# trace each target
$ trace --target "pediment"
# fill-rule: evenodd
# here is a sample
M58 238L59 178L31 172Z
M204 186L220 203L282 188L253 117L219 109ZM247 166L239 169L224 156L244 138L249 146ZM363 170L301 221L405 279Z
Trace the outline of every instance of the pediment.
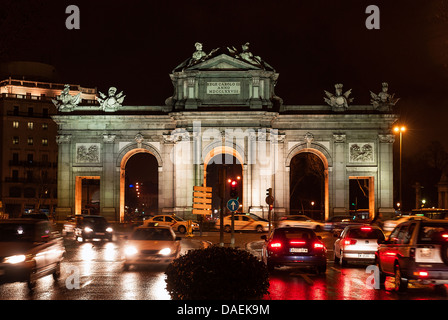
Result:
M226 54L221 54L217 56L204 61L187 68L184 70L263 70L256 66L238 59L232 57Z

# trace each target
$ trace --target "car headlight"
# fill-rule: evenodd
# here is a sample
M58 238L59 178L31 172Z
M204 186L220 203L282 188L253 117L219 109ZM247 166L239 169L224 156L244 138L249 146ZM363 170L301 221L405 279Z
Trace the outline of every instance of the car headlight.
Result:
M125 255L128 256L132 256L138 253L138 251L136 247L132 246L126 246L124 250Z
M85 227L84 230L86 232L93 232L93 229L89 227Z
M24 255L12 255L14 256L5 257L4 259L4 263L15 264L23 262L26 260L26 256Z
M106 230L106 232L110 232L109 233L113 232L113 229L111 227L107 227Z
M160 255L164 255L165 256L171 254L171 249L169 248L164 248L163 250L162 248L159 252Z

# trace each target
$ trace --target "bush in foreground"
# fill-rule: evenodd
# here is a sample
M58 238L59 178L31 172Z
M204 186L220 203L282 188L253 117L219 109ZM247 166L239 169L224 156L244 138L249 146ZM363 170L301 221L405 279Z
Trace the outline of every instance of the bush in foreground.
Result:
M213 246L204 249L192 250L176 259L168 266L165 273L166 277L167 290L173 300L208 300L257 299L268 293L269 283L269 275L266 265L247 251L231 248Z

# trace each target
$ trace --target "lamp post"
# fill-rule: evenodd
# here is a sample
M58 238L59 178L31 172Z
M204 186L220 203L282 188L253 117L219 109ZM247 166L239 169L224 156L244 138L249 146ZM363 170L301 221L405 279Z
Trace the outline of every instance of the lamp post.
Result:
M393 130L394 130L395 133L399 133L399 141L400 139L399 146L399 196L400 210L402 207L402 160L402 133L406 131L406 127L404 126L395 126Z

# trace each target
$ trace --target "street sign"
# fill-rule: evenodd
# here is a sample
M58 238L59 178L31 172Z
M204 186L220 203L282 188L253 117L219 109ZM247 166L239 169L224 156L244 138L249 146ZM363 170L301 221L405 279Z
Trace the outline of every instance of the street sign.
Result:
M212 194L212 187L193 186L193 208L192 213L195 214L199 214L206 215L211 214Z
M211 193L212 191L212 187L206 187L198 186L194 186L193 189L194 191L203 192Z
M272 196L267 196L265 199L265 200L268 205L272 205L274 202L274 197Z
M234 199L230 199L227 203L227 208L231 211L233 212L238 210L239 206L239 204L238 200Z

